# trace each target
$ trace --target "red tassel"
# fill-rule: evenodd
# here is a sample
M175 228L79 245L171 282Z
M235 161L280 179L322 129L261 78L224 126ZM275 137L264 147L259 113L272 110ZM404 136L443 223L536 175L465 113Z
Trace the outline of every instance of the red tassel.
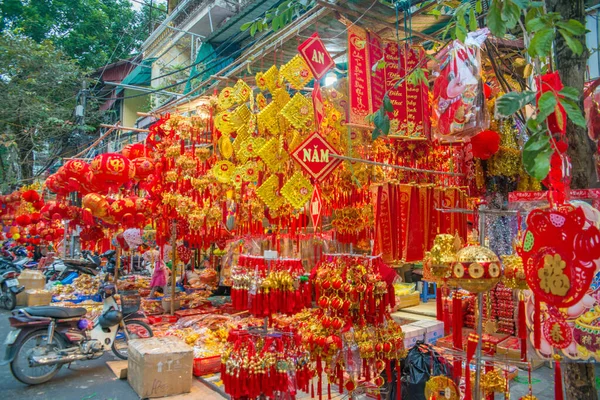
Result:
M311 380L310 387L311 399L314 399L315 395L314 387L314 383L312 379Z
M331 400L331 384L328 382L327 390L328 394L328 400Z
M453 314L452 318L453 320L453 343L455 349L462 349L462 301L455 293L452 298Z
M521 356L521 360L525 361L527 357L527 340L526 342L527 336L526 318L525 309L525 301L521 292L519 296L518 313L518 332L520 340Z
M338 371L339 389L339 394L343 394L344 390L343 379L343 370L341 365L338 365Z
M400 361L398 358L396 361L396 380L397 378L396 387L396 399L398 400L402 400L402 389Z
M560 363L561 357L556 355L554 356L555 360L555 400L564 400L563 387L562 375L561 370L561 365Z
M444 314L443 311L443 298L442 289L443 288L438 285L436 287L436 319L439 321L443 321Z
M539 300L536 297L534 300L534 347L538 350L541 346L541 321L540 319L541 309Z

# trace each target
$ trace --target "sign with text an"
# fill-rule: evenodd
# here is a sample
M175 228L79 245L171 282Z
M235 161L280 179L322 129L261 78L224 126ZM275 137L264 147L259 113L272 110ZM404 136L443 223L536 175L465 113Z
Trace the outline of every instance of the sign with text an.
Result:
M338 155L337 151L316 131L303 142L292 152L292 156L315 181L320 181L327 177L343 160L329 156L332 154Z
M313 74L317 80L321 79L327 72L329 70L335 66L334 62L319 36L318 33L314 33L313 35L299 46L298 45L298 50L310 68Z

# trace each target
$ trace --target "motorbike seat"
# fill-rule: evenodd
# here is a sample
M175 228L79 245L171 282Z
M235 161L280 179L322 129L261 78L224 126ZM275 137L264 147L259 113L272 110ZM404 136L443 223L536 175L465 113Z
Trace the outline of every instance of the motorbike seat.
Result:
M78 307L80 308L57 307L53 306L37 306L33 307L28 307L23 310L32 316L44 317L57 318L71 318L83 316L86 314L87 310L84 308Z

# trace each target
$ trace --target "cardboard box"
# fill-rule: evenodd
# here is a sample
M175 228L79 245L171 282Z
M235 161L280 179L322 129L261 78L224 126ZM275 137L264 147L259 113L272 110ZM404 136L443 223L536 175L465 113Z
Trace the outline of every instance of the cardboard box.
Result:
M413 293L408 295L400 296L396 296L396 303L395 310L396 310L413 306L419 305L420 303L420 295L417 291Z
M30 307L33 306L46 306L50 304L52 300L52 292L45 290L34 289L30 289L25 291L26 295L26 305Z
M432 320L424 320L412 323L411 325L418 326L422 327L426 329L425 342L431 344L435 344L438 340L444 336L444 324L442 321Z
M24 270L18 278L20 286L24 286L25 290L17 295L17 305L23 306L28 305L27 300L26 290L44 289L46 282L44 275L40 271L28 270Z
M129 342L128 374L127 378L130 385L141 398L154 398L175 395L190 392L192 383L193 357L193 349L180 339L173 337L136 339Z
M405 349L410 349L415 345L418 340L423 341L426 333L426 329L422 327L413 325L414 324L410 324L402 326L402 330L405 336L404 341Z

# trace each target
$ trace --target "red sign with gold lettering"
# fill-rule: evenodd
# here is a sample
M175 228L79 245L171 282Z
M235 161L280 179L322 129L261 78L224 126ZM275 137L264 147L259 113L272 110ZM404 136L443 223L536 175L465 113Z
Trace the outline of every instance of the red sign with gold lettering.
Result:
M348 28L348 71L349 93L350 103L348 121L350 124L368 126L366 118L372 112L371 105L371 96L369 62L367 40L367 31L355 25Z
M319 133L315 132L303 142L292 152L292 156L316 182L322 180L330 174L342 161L342 159L330 157L330 154L338 154L334 147L329 144Z
M310 68L313 74L317 80L321 79L335 64L332 58L326 49L317 32L310 37L297 48Z
M379 61L383 59L383 43L380 37L371 32L368 32L368 47L370 79L371 101L371 111L374 112L378 110L381 106L386 89L385 84L385 68L376 68Z
M385 76L385 85L391 102L394 107L394 111L390 113L390 135L405 138L429 138L429 115L428 88L424 83L416 86L410 84L405 80L396 87L397 82L406 77L421 63L420 67L425 67L424 50L413 48L407 45L399 45L394 42L386 42L384 46Z

